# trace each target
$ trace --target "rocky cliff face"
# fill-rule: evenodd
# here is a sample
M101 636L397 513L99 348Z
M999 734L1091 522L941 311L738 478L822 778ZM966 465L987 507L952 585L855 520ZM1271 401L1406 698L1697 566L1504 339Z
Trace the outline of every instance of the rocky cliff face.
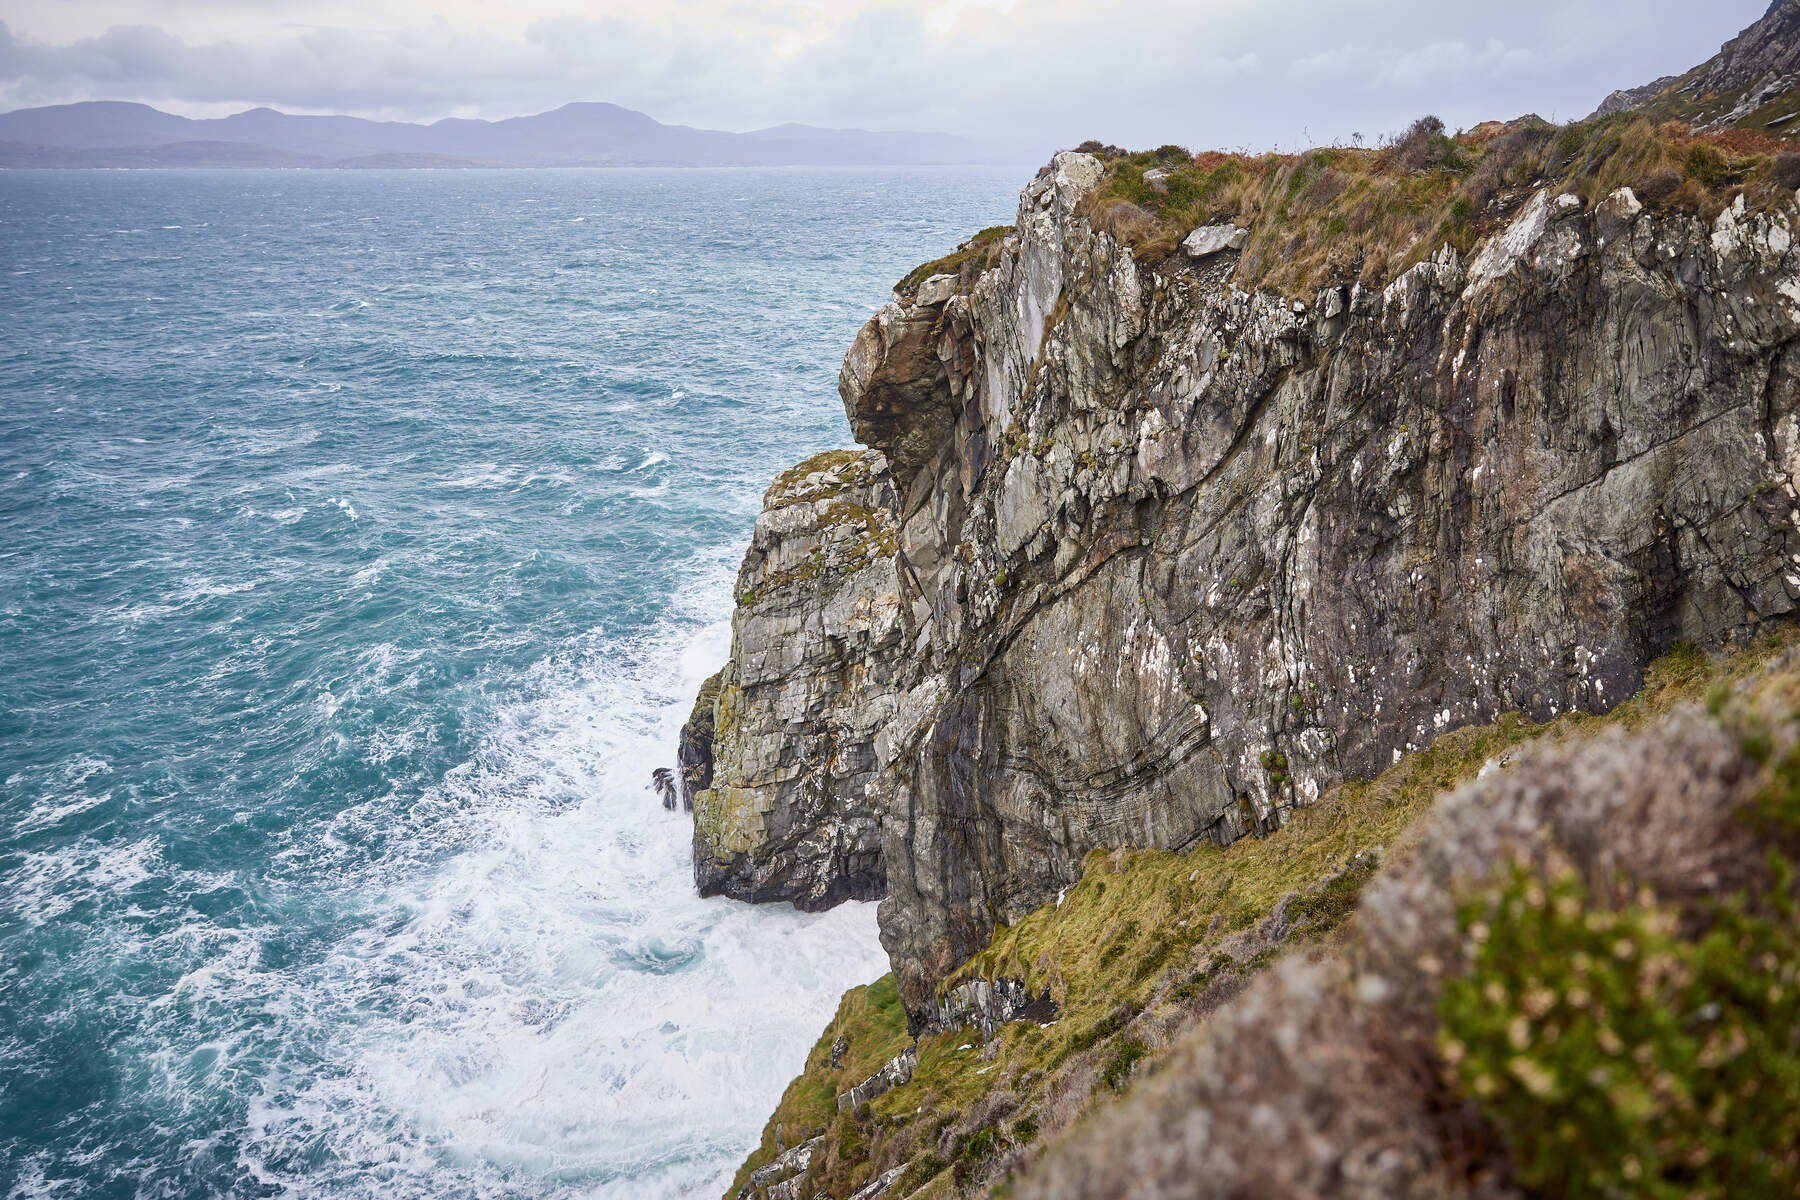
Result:
M835 451L815 457L784 473L770 488L737 583L731 661L705 688L682 734L680 784L695 813L695 874L701 892L752 901L787 900L806 910L883 895L884 879L877 823L864 793L874 766L873 738L894 710L896 658L901 645L895 579L893 496L885 459L876 451Z
M1791 135L1796 114L1800 112L1800 0L1774 0L1763 16L1721 47L1718 54L1681 76L1668 76L1641 86L1613 92L1592 115L1594 119L1640 108L1659 119L1683 120L1696 128L1720 130L1735 126Z
M1148 267L1084 215L1102 163L1063 153L1023 193L1017 225L973 284L942 275L878 311L851 347L839 385L868 477L851 526L826 520L841 483L777 485L745 566L734 650L718 700L714 787L696 798L697 873L708 890L817 903L873 892L885 864L882 930L909 1013L929 1024L937 980L1077 878L1086 852L1109 846L1178 847L1271 827L1338 778L1370 775L1445 730L1521 709L1539 719L1575 708L1605 709L1635 691L1648 660L1677 640L1730 643L1800 598L1796 338L1800 314L1793 204L1750 214L1740 202L1713 221L1649 213L1623 188L1590 209L1573 195L1529 194L1466 262L1449 248L1378 290L1338 286L1296 300L1236 278L1232 236ZM801 570L819 546L853 546L854 572Z
M1773 214L1651 217L1623 190L1590 211L1574 197L1535 194L1467 264L1449 250L1378 291L1335 288L1301 300L1245 290L1229 250L1147 269L1082 215L1101 163L1064 153L1029 186L998 263L963 294L929 286L880 310L849 351L840 386L855 435L890 460L898 506L898 595L912 674L892 725L879 736L870 800L881 815L889 884L881 925L910 1012L925 1017L936 980L1075 878L1087 850L1116 845L1175 847L1271 825L1338 777L1370 774L1442 731L1518 708L1541 718L1576 707L1604 709L1637 689L1647 660L1678 638L1716 645L1793 606L1800 589L1793 471L1800 465L1794 338L1800 327L1792 206Z

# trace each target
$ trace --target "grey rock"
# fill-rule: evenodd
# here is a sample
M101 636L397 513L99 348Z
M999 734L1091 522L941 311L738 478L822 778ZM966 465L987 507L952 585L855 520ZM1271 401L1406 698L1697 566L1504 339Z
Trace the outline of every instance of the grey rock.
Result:
M769 490L738 580L731 659L718 679L707 722L697 713L689 727L704 726L710 740L702 758L698 739L683 738L683 753L694 750L694 812L696 880L702 895L723 894L750 901L788 901L812 911L849 899L878 899L886 886L875 816L864 795L875 765L873 740L898 703L891 681L902 649L894 569L894 500L886 460L874 450L823 454L785 473Z
M906 1164L901 1164L879 1175L853 1194L849 1200L878 1200L885 1195L906 1169Z
M1167 180L1170 174L1168 169L1159 167L1144 171L1142 178L1144 182L1160 193L1167 193Z
M1637 108L1656 98L1677 81L1679 77L1671 75L1662 77L1639 87L1615 90L1606 97L1587 120L1595 120Z
M1249 232L1233 224L1224 224L1199 227L1192 231L1182 243L1183 250L1193 259L1201 259L1228 250L1239 250L1248 242Z
M909 1046L866 1080L836 1097L839 1112L854 1112L870 1101L910 1081L917 1065L916 1047Z
M916 306L929 307L940 305L948 301L955 292L957 276L949 274L938 274L930 277L919 284L913 301Z
M809 1168L813 1156L825 1139L822 1135L799 1144L782 1153L769 1163L753 1172L750 1177L750 1185L754 1188L766 1187L779 1180L803 1173Z
M984 1041L992 1038L1000 1025L1009 1021L1031 1019L1043 1024L1055 1018L1057 1007L1046 992L1034 997L1028 991L1024 981L1016 978L1003 977L991 981L984 979L969 980L949 990L937 1006L930 1028L934 1031L974 1028L979 1030Z

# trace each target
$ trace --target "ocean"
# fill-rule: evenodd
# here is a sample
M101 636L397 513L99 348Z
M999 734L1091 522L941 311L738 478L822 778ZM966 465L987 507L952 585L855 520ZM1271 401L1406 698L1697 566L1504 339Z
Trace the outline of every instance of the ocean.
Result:
M669 763L695 687L726 655L732 581L766 484L783 466L850 439L834 385L844 349L897 278L982 227L1011 219L1023 168L398 172L0 172L0 1033L0 1197L687 1197L719 1194L845 990L885 971L870 904L813 915L695 897L687 816L661 809L650 772Z

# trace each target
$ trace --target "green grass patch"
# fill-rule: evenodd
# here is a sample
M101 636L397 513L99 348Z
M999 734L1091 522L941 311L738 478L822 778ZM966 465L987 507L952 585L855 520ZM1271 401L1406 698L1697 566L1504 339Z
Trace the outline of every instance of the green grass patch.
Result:
M766 1126L760 1143L736 1173L728 1195L733 1195L747 1183L750 1173L777 1157L776 1131L779 1126L788 1147L823 1132L838 1118L836 1096L865 1080L910 1044L905 1013L900 1003L894 977L890 974L871 984L846 991L835 1016L809 1053L804 1071L790 1084ZM831 1068L832 1046L840 1036L849 1043L837 1070ZM838 1140L842 1146L844 1130L840 1127Z
M1008 225L985 228L964 242L951 254L921 265L910 272L893 289L903 296L912 296L925 280L940 274L956 275L959 279L958 290L965 290L970 282L998 260L1000 245L1015 227Z

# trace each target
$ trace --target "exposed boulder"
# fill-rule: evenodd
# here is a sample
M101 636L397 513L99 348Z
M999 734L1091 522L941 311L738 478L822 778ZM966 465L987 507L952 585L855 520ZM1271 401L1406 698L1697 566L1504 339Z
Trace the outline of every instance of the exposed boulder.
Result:
M917 1065L917 1048L909 1046L866 1080L838 1096L837 1107L840 1112L854 1111L883 1094L910 1081Z
M1191 258L1202 259L1227 250L1239 250L1248 242L1249 232L1233 224L1201 226L1192 231L1182 243L1182 248Z

